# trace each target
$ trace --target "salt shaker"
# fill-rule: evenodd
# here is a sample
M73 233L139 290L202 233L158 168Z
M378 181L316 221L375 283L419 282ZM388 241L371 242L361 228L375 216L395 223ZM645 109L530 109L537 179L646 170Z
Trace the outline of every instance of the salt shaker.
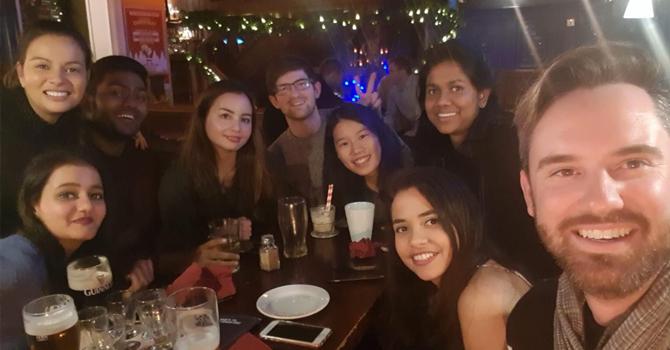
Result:
M276 270L280 268L279 252L277 247L275 244L274 235L269 234L261 236L261 246L259 250L260 260L260 265L261 269L267 271L271 271Z

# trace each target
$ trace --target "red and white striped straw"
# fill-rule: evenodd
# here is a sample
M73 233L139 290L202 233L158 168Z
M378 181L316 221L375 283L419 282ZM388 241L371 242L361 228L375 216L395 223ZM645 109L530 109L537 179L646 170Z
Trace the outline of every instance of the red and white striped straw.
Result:
M333 190L333 184L330 184L328 188L326 204L326 211L329 211L331 206Z

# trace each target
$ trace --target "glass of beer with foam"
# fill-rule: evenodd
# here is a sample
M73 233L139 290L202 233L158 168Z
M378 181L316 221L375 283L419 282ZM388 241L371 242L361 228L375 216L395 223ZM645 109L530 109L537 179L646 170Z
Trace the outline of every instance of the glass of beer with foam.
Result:
M35 300L23 307L23 314L24 328L28 338L28 343L31 350L56 350L79 349L80 337L78 323L78 316L74 302L70 296L62 294L56 294L43 297Z
M202 287L192 287L179 290L169 296L167 300L167 306L175 316L177 325L178 337L174 346L174 350L218 350L220 340L219 321L216 292L210 288Z
M80 307L100 306L105 305L105 297L111 293L112 283L112 273L109 261L105 256L99 256L95 255L78 259L68 264L67 269L67 275L69 288L74 292L74 295Z

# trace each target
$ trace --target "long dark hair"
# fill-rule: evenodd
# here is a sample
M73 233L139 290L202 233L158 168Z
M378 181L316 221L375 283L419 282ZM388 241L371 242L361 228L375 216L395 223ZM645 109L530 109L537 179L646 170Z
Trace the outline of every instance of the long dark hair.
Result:
M68 150L60 150L46 153L33 159L24 172L24 179L19 193L18 202L18 211L22 221L24 231L42 231L47 229L42 222L36 215L34 207L40 200L45 186L54 171L63 166L69 165L84 166L98 170L86 156L80 152Z
M454 149L449 135L442 135L428 118L425 109L427 76L434 67L444 62L454 62L458 64L477 90L491 89L486 107L481 109L472 124L461 147L463 151L467 153L471 151L471 144L474 139L478 138L491 121L499 117L503 113L494 90L495 80L482 52L468 46L456 39L435 46L424 53L424 65L420 71L419 80L420 91L419 100L422 111L416 138L418 147L416 151L417 164L423 165L427 164L436 165L433 160L443 157Z
M339 159L334 144L333 131L341 120L350 120L360 123L376 136L379 141L381 152L381 157L378 169L378 184L382 184L389 175L402 167L400 141L391 128L386 125L373 109L353 103L346 103L334 110L327 120L325 133L323 178L326 184L334 184L337 189L337 193L333 198L336 205L342 205L353 201L366 200L360 197L366 190L365 177L359 176L347 169Z
M390 178L388 184L383 190L383 198L389 211L394 198L401 191L414 188L429 202L437 214L440 223L451 243L453 251L450 264L440 280L441 288L437 288L433 283L421 280L399 258L393 237L391 236L386 293L388 309L389 340L392 348L406 349L427 348L441 348L458 349L463 347L457 309L459 297L476 271L478 267L494 255L485 242L481 212L477 202L467 186L459 177L439 168L415 168L401 171Z
M182 152L179 163L187 172L197 193L202 196L207 196L222 191L222 186L219 181L215 150L206 133L205 122L210 109L215 100L220 96L227 93L243 95L249 99L253 109L254 105L252 97L247 90L241 83L231 80L225 80L210 85L203 93L197 105ZM239 204L240 208L245 215L258 214L255 209L256 205L262 197L271 198L272 185L266 165L265 147L256 114L252 112L252 131L249 141L236 152L236 170L234 183L238 186L241 195Z
M76 42L84 54L85 59L86 69L89 69L92 63L92 54L86 39L74 28L63 23L59 22L44 20L40 20L32 24L23 34L19 42L19 58L17 63L24 65L28 48L33 41L45 35L65 36L70 38ZM3 76L3 83L6 88L13 88L19 86L19 81L16 69L16 64Z

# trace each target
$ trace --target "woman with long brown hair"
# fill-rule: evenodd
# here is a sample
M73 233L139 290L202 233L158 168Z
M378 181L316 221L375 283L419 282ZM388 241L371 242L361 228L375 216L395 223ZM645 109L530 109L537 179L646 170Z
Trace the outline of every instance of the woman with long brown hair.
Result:
M221 252L216 241L208 241L208 223L219 218L240 218L243 239L250 239L252 223L254 227L265 224L272 207L272 185L265 161L265 149L250 94L240 83L230 80L213 83L203 94L197 106L181 156L175 167L169 170L162 180L159 192L159 202L164 231L158 242L160 257L159 270L170 275L179 274L194 261L202 266L215 265L236 266L239 255Z

